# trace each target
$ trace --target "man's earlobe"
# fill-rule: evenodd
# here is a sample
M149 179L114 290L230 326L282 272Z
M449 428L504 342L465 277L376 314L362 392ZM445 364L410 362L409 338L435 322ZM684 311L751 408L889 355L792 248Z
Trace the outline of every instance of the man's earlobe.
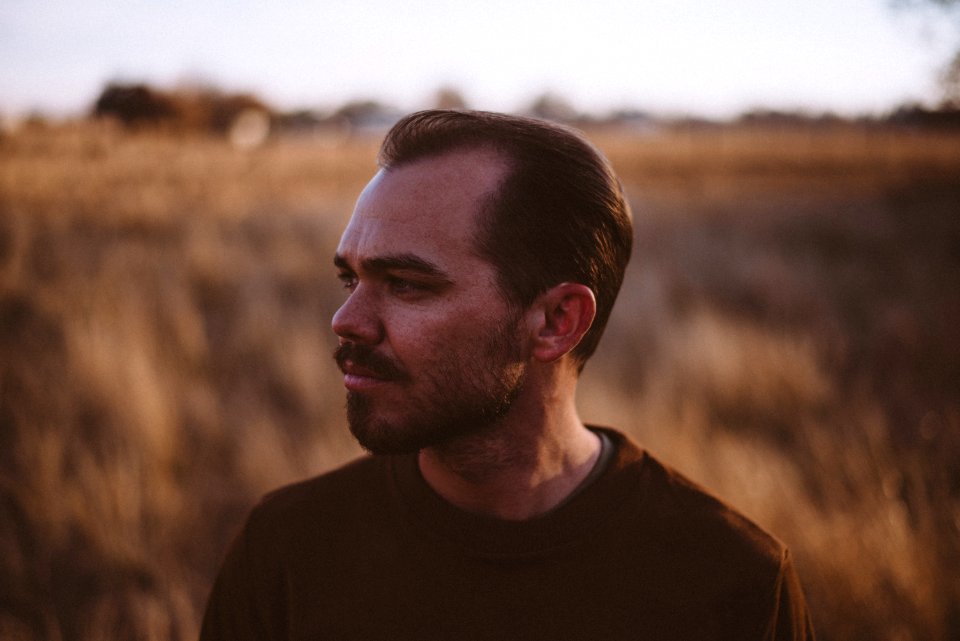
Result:
M532 307L535 321L532 354L540 362L552 362L562 357L574 349L591 326L596 314L596 301L592 290L587 286L576 283L562 283L552 288L540 296Z

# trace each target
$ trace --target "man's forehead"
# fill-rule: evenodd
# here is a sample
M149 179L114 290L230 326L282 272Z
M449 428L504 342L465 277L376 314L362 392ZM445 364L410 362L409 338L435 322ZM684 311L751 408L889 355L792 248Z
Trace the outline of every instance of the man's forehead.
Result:
M364 190L361 196L382 186L389 190L398 191L405 194L414 193L426 200L450 200L464 198L474 201L497 190L509 171L509 164L504 155L491 148L479 147L477 148L455 149L380 169Z
M352 249L362 249L363 253L393 253L446 244L463 251L474 236L478 215L497 192L508 168L501 156L488 149L451 152L380 170L363 191L341 240L340 254L347 256Z

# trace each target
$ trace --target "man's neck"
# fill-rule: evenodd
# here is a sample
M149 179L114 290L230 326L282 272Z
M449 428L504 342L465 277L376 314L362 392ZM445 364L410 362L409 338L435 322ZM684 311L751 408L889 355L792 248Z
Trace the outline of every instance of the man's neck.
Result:
M601 447L599 437L582 424L571 401L549 411L540 411L538 416L527 413L510 416L487 432L435 448L424 449L419 454L419 467L426 482L442 497L454 505L467 511L508 520L524 520L546 513L570 495L588 475L598 459Z

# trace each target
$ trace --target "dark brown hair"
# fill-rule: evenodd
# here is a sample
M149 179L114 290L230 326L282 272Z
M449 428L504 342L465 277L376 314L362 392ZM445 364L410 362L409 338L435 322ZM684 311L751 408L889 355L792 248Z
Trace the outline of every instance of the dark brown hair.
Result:
M617 295L632 248L632 227L629 208L620 184L604 156L575 131L552 123L522 117L478 111L430 110L409 114L392 127L381 146L378 163L386 169L458 149L491 148L505 156L511 169L479 224L477 250L497 268L500 284L509 300L523 308L530 304L542 293L561 282L576 282L590 287L597 299L597 312L592 326L572 353L581 367L596 348Z

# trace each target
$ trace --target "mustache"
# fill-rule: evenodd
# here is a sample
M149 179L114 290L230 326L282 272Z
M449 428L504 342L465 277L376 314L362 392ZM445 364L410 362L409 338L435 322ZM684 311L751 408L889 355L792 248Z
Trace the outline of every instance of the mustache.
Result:
M404 380L408 378L406 371L398 364L392 360L378 353L372 347L350 343L343 343L337 347L333 354L333 357L341 371L345 373L345 362L350 361L356 366L369 371L376 377L388 380Z

